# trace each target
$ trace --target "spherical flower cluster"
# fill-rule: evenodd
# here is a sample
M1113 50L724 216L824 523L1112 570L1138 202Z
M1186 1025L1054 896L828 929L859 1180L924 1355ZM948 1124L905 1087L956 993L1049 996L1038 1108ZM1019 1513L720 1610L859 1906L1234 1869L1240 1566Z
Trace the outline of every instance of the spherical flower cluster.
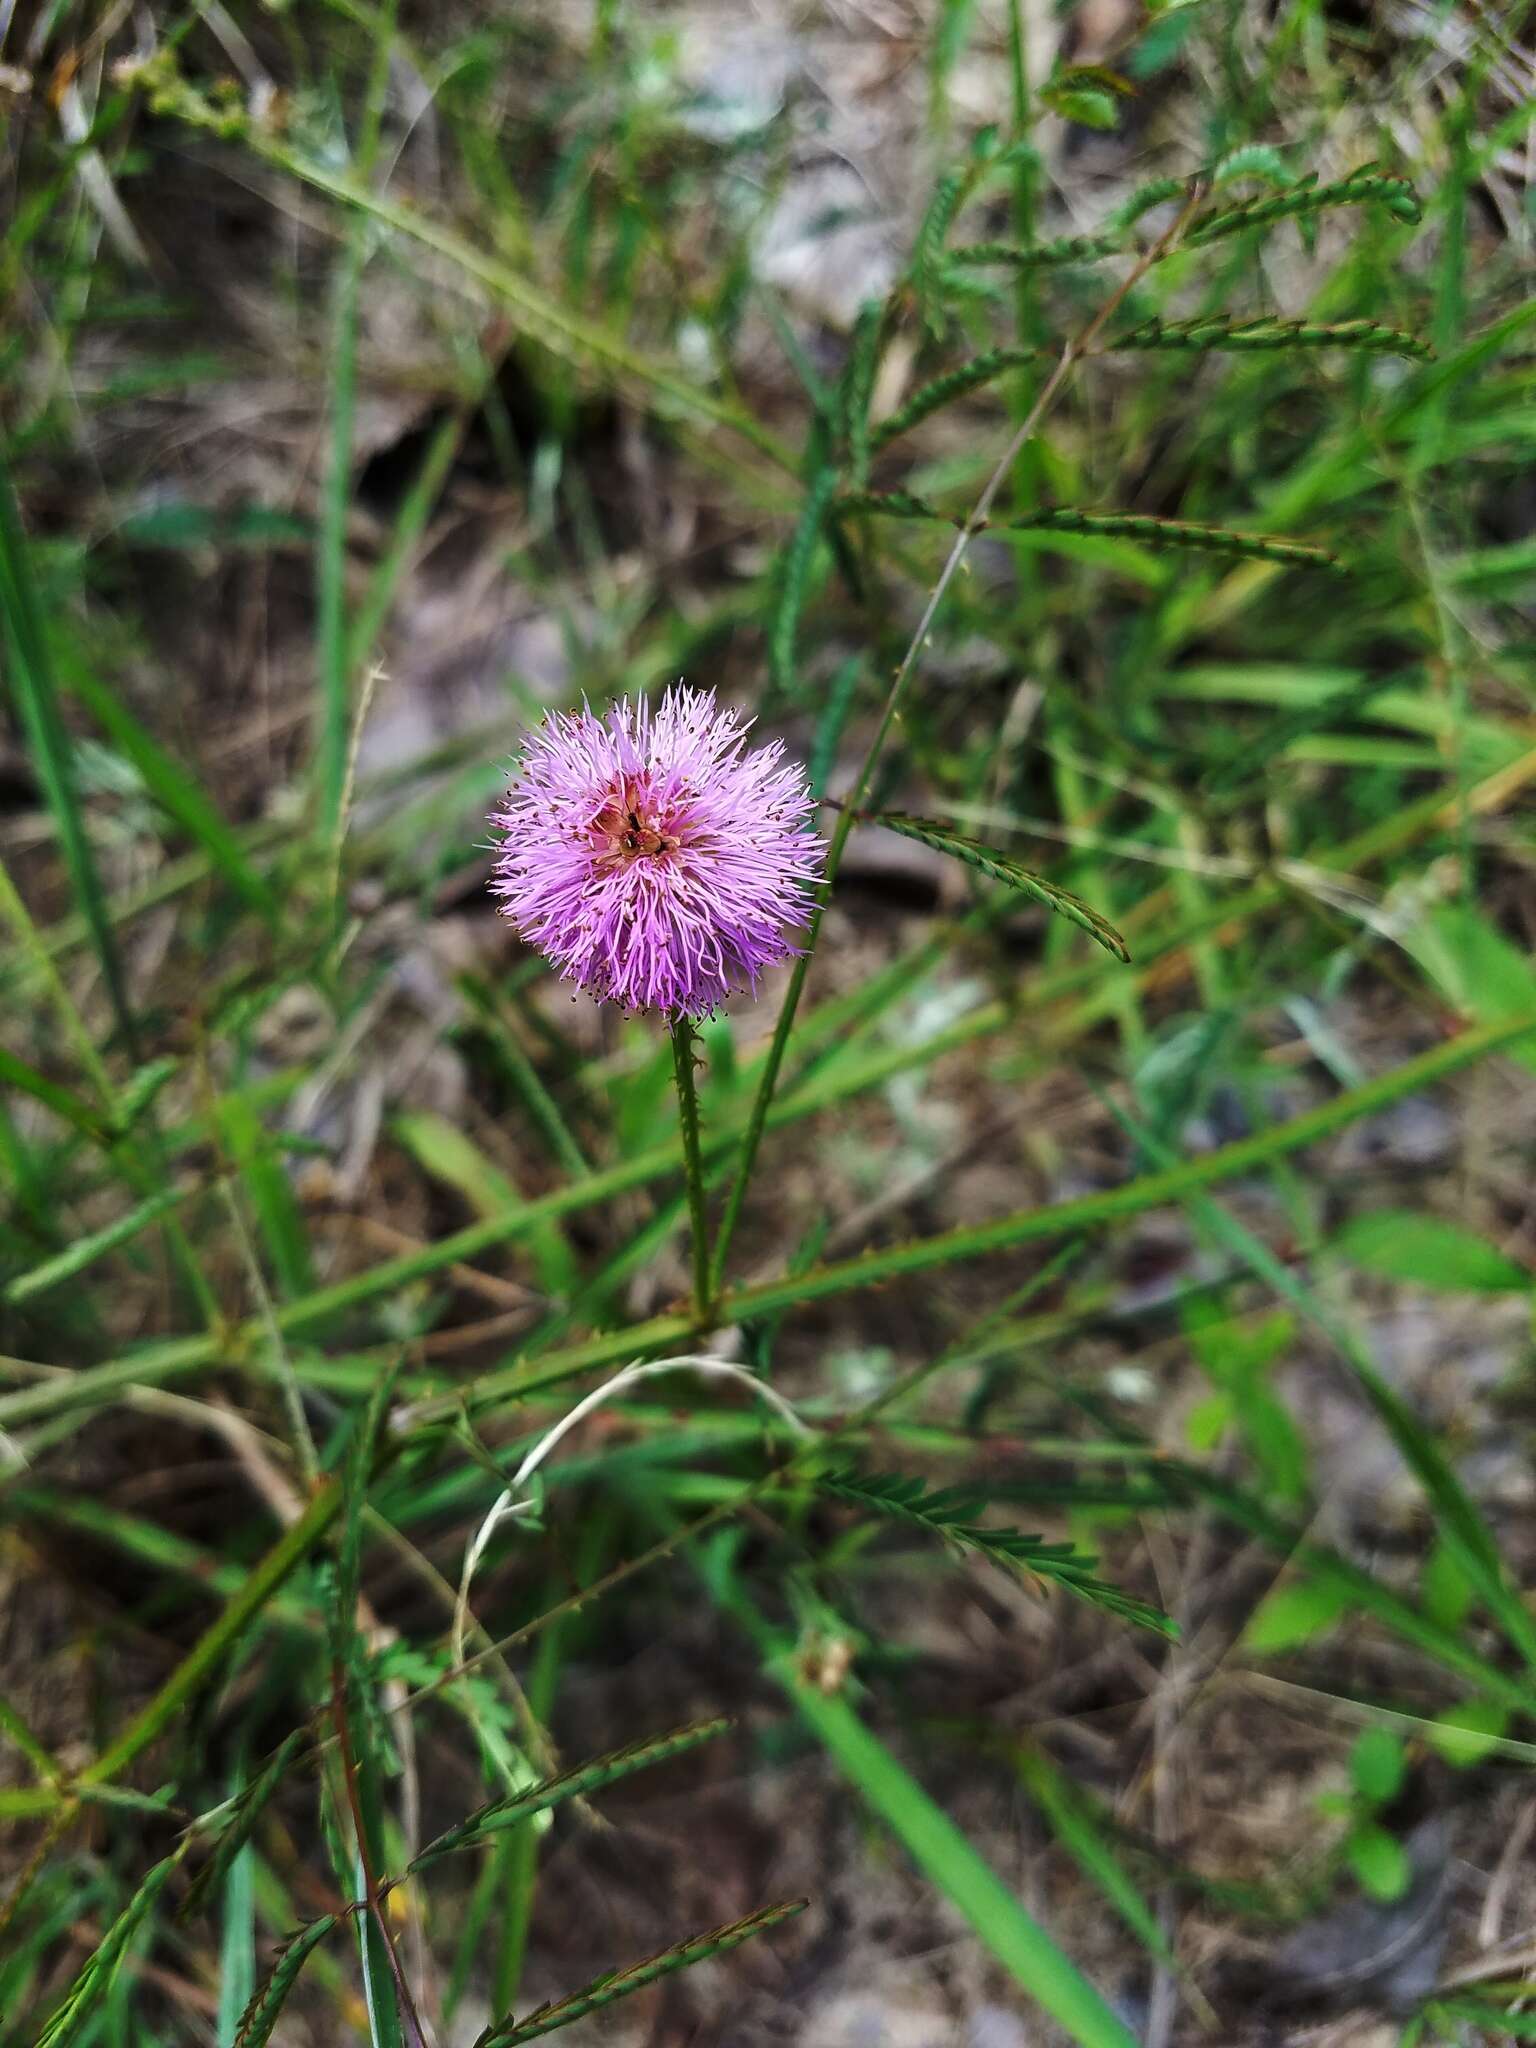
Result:
M747 749L748 721L716 708L714 694L677 685L653 712L644 700L618 702L603 716L553 714L528 736L510 788L491 821L502 832L491 887L512 924L565 976L599 997L673 1016L703 1017L735 989L755 986L761 970L796 951L784 929L805 924L808 890L821 878L821 844L809 825L814 805L802 769L784 761L779 743Z

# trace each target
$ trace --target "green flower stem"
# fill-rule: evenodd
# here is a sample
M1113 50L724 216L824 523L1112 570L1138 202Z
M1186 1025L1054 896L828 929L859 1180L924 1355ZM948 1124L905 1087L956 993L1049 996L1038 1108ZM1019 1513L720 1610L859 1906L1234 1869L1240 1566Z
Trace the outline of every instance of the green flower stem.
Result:
M670 1027L678 1101L692 1242L694 1310L697 1323L703 1327L709 1320L712 1291L705 1180L701 1148L694 1054L696 1035L691 1018L679 1016Z

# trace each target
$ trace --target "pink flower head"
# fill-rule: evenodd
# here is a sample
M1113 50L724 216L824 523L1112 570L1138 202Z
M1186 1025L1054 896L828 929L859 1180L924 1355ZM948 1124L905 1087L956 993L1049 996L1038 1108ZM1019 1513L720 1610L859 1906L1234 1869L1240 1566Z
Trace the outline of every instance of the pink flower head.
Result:
M784 927L805 924L808 888L821 878L821 845L808 823L814 806L803 771L783 761L780 743L747 750L747 721L716 708L714 693L675 686L653 712L644 700L617 702L604 716L552 714L528 737L511 787L491 820L504 834L490 887L522 937L541 951L562 976L626 1007L699 1018L742 985L754 987L761 970L795 952Z

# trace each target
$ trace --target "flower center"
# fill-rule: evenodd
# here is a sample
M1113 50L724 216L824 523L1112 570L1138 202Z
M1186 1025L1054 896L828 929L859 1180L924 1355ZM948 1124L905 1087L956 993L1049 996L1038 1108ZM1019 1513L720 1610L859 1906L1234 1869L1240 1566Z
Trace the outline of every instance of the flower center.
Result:
M678 837L667 830L665 820L639 784L632 780L612 792L592 822L592 831L607 842L601 858L616 865L627 864L638 857L654 857L676 850L680 844Z

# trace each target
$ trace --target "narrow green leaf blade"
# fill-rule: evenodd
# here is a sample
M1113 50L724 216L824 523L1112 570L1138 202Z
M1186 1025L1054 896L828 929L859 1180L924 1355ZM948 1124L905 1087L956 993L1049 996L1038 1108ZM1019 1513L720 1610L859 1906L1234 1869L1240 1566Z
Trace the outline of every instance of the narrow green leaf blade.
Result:
M1096 942L1125 964L1131 958L1124 940L1111 924L1080 899L1004 853L961 834L938 821L899 812L873 812L870 821L962 861L988 876L1026 895L1085 930Z
M1527 1293L1536 1287L1536 1273L1518 1264L1474 1232L1447 1220L1411 1211L1374 1211L1353 1218L1333 1240L1331 1249L1338 1256L1373 1273L1419 1286L1450 1291Z
M1413 334L1370 319L1323 323L1266 316L1241 320L1222 314L1166 323L1155 317L1119 334L1104 346L1114 351L1193 351L1269 352L1293 349L1337 348L1374 353L1394 353L1412 360L1433 360L1434 348Z
M101 1257L133 1239L183 1200L183 1191L174 1187L163 1189L92 1234L78 1239L54 1256L7 1282L0 1290L0 1301L13 1307L44 1293L83 1271Z
M636 1772L674 1758L726 1732L733 1725L729 1717L715 1717L650 1738L573 1767L514 1794L488 1803L443 1833L418 1854L409 1867L413 1873L455 1850L478 1843L485 1835L512 1827L573 1797L592 1793Z
M1135 2048L1135 2037L951 1821L860 1719L842 1695L826 1694L800 1674L793 1654L786 1651L774 1658L770 1669L844 1774L905 1847L918 1865L1017 1981L1083 2048Z
M149 734L108 687L78 663L68 667L68 686L121 753L132 763L154 800L203 851L245 901L271 923L279 922L280 912L271 889L251 864L236 835L196 783Z
M800 1914L810 1901L798 1899L763 1908L748 1916L693 1937L624 1970L608 1973L565 1999L541 2007L521 2023L504 2025L483 2036L478 2048L516 2048L574 2022L680 1970L726 1952Z
M265 1982L260 1986L242 2017L235 2048L267 2048L284 2006L308 1957L338 1923L337 1915L325 1915L302 1928L285 1944Z
M991 349L953 370L920 386L893 415L884 420L871 436L871 447L877 451L945 406L987 385L1010 369L1036 364L1039 352L1031 348L1010 346ZM845 497L839 504L848 506L852 501Z
M1059 1584L1089 1603L1170 1636L1177 1631L1167 1615L1093 1575L1097 1559L1065 1545L1014 1530L988 1527L975 1520L985 1503L961 1489L929 1489L921 1479L899 1474L864 1474L850 1468L816 1475L817 1487L867 1511L902 1521L1008 1568L1022 1569Z
M1147 514L1055 507L1004 520L977 522L941 511L920 496L904 491L846 493L837 499L835 509L839 514L871 514L938 523L972 531L1057 533L1132 539L1153 547L1218 554L1342 572L1346 565L1330 551L1314 543Z
M1086 1796L1039 1747L1020 1745L1012 1756L1018 1776L1057 1836L1085 1873L1094 1881L1149 1952L1170 1967L1175 1961L1152 1908L1119 1861Z
M82 2027L93 2017L114 1980L125 1953L147 1919L185 1851L179 1851L156 1864L142 1880L126 1906L106 1932L99 1945L81 1969L38 2038L35 2048L65 2048L79 2037Z
M0 634L12 688L38 776L54 818L77 905L84 918L102 970L120 1033L131 1054L137 1059L137 1040L119 954L76 788L73 747L61 713L51 651L27 541L4 453L0 448Z
M295 1728L238 1796L207 1864L198 1872L181 1907L179 1917L188 1918L200 1910L212 1892L221 1889L236 1858L252 1838L267 1805L309 1739L305 1728Z

